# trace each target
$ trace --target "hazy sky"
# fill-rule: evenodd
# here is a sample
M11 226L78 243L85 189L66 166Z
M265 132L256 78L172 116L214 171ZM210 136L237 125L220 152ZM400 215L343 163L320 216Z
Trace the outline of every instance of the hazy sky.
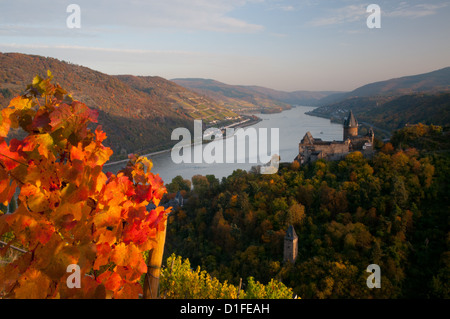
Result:
M43 55L86 66L108 74L158 75L168 79L187 77L211 78L230 84L259 85L287 91L302 90L352 90L361 85L390 78L427 72L450 66L450 1L418 1L374 0L370 2L347 0L336 1L322 0L145 0L38 0L0 0L0 51ZM366 8L373 2L381 7L381 29L368 29L366 22L368 15ZM78 4L81 9L81 28L70 29L65 22L71 13L66 13L67 5Z

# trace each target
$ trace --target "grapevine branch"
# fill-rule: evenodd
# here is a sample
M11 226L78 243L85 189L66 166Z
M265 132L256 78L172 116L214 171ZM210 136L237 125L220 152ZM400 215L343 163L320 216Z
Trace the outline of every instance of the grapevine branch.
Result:
M29 167L29 165L25 163L23 163L19 161L4 154L0 153L0 155L1 155L19 164L24 166Z

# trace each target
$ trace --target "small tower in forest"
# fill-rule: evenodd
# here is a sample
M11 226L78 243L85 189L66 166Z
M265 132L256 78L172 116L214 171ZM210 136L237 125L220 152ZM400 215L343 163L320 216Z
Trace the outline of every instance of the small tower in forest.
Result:
M298 253L298 237L293 226L289 224L289 226L284 239L284 262L289 261L293 263L294 263L297 257Z
M343 139L344 141L348 139L349 138L351 139L358 136L358 123L351 110L347 118L344 123L343 136L344 134Z

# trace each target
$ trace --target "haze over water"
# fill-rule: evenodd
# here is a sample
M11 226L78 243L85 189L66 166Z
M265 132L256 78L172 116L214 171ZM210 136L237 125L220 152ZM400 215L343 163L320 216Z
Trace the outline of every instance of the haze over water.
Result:
M316 107L299 106L281 113L271 114L257 114L263 121L243 129L251 127L257 130L260 128L267 128L269 142L270 140L270 128L278 128L280 137L279 149L281 162L292 162L298 153L298 144L308 130L316 138L320 138L324 140L331 140L341 141L343 137L342 125L333 123L328 119L306 115L305 113L314 109ZM175 176L180 175L185 179L190 179L195 175L214 175L218 179L228 176L238 169L249 170L254 166L262 163L249 163L248 148L248 138L247 138L245 159L245 163L224 164L218 163L209 164L203 163L186 163L176 164L172 161L170 152L149 156L153 162L153 167L152 172L161 176L165 183L169 183ZM122 163L120 164L107 167L106 170L115 173L126 164ZM202 147L204 148L206 144L190 147L193 155L196 148ZM270 143L267 147L270 154ZM220 143L220 141L214 141L210 143ZM238 140L235 140L235 149ZM235 156L237 162L238 155Z

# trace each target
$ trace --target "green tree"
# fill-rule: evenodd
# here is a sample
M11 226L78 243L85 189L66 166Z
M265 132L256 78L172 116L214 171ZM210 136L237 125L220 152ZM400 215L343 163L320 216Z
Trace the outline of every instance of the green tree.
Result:
M169 193L176 193L176 192L184 190L184 191L189 192L191 189L191 183L189 180L183 179L183 177L179 175L172 179L172 182L167 185L166 186L167 189Z

